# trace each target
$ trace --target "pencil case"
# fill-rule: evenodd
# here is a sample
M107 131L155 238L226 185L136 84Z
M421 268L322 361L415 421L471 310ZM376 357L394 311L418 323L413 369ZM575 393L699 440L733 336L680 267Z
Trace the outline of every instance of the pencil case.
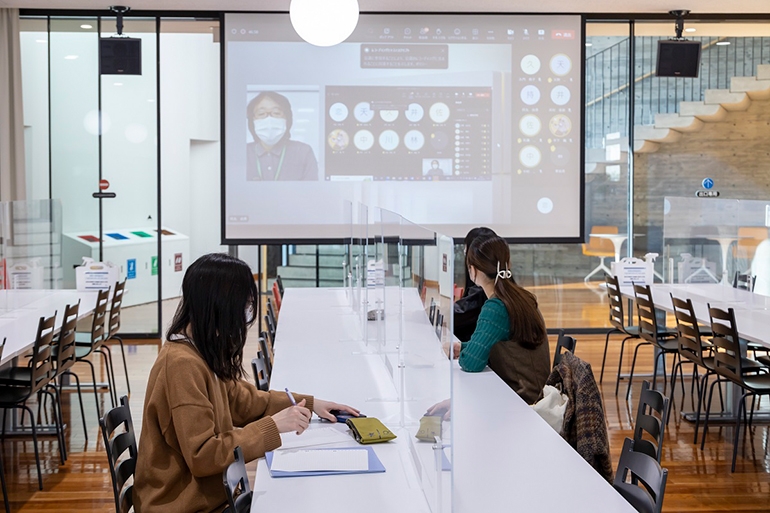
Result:
M358 443L363 444L371 444L375 443L386 442L396 438L396 435L393 433L377 419L372 417L362 418L350 418L345 422L351 430L353 436Z

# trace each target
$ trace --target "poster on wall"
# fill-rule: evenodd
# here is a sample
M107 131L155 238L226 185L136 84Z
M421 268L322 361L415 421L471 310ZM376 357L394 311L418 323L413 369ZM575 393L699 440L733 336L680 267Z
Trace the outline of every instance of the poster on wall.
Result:
M136 259L128 259L127 262L127 268L126 279L136 279Z

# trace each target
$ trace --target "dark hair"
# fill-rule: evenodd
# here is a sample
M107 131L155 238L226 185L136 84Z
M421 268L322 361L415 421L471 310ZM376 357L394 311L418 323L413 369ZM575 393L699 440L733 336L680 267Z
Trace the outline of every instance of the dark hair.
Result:
M175 335L189 337L212 371L223 381L239 380L243 375L242 361L247 332L256 319L258 293L251 269L245 262L223 253L213 253L202 256L189 266L184 276L182 284L182 298L166 335L168 341L172 342Z
M253 125L255 108L263 99L268 98L274 101L281 109L284 113L287 127L285 135L281 140L290 138L290 131L293 124L293 115L291 105L288 99L282 94L272 91L262 91L248 103L247 108L248 129L255 141L258 141Z
M485 238L478 238L471 243L466 256L466 266L474 266L476 270L496 282L494 286L494 295L503 302L509 315L511 332L511 338L517 341L527 348L534 349L548 339L545 324L542 316L538 309L537 299L534 295L516 284L514 279L498 277L498 272L508 270L510 265L510 251L507 243L501 237L494 236Z
M464 242L464 249L466 254L472 242L478 238L486 238L497 235L492 229L485 227L478 227L471 229L465 237ZM472 283L469 273L466 265L465 288L463 292L463 297L467 296Z

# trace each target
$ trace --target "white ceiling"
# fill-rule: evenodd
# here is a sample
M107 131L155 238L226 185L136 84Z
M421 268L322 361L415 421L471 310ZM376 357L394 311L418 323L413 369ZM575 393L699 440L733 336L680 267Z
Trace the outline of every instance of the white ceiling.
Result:
M629 3L616 0L574 0L568 3L564 0L480 0L476 1L464 0L359 0L361 10L373 12L573 12L581 13L612 12L664 13L672 9L690 9L695 13L770 13L770 2L766 0L733 0L729 2L722 0L637 0ZM0 7L106 10L109 5L125 4L136 10L239 11L288 11L289 0L0 0Z

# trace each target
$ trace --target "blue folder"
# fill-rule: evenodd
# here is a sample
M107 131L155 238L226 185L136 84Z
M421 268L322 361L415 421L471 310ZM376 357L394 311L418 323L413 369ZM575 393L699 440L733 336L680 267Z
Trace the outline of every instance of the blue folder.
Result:
M312 450L359 450L364 449L368 451L368 459L369 469L360 471L300 471L296 472L286 471L275 471L270 467L272 466L273 452L267 452L265 456L268 468L272 477L276 478L287 477L303 477L310 476L333 475L355 474L362 473L376 473L385 472L385 468L377 456L372 447L348 447L344 448L321 448Z

